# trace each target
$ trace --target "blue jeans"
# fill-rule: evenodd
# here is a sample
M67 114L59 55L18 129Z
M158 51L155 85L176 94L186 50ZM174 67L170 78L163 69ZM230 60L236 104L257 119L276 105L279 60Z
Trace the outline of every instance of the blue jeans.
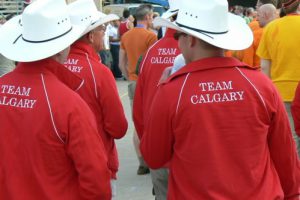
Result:
M120 46L118 45L112 45L110 46L110 50L112 57L112 65L111 69L114 76L114 77L119 78L123 77L122 76L122 73L120 69L119 68L119 52Z

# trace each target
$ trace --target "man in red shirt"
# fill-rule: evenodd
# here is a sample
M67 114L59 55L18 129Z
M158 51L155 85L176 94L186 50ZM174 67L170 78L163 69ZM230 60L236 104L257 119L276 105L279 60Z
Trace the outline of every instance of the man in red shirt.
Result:
M156 21L156 25L165 26L177 30L175 37L187 64L160 85L153 100L150 113L141 142L141 151L149 167L157 169L169 162L170 166L168 193L168 200L228 199L233 200L268 199L299 199L300 191L300 169L299 162L284 106L278 93L271 81L262 73L247 66L234 58L224 56L224 49L235 50L244 49L251 45L253 38L251 30L242 19L229 13L227 0L192 0L181 6L175 23L171 23L165 20Z
M119 165L116 145L114 140L122 138L126 134L127 128L127 122L121 101L119 97L114 77L110 69L101 63L97 52L99 52L103 47L103 37L105 33L105 23L118 19L118 16L113 14L107 15L99 12L93 0L77 0L69 5L69 9L72 10L71 20L82 19L87 12L92 17L91 24L85 32L84 35L71 46L71 50L65 65L70 71L82 78L85 82L82 88L76 92L85 100L95 115L99 134L103 141L106 151L108 159L108 166L111 172L112 186L112 193L114 197L116 187L115 182Z
M124 33L125 34L128 31L134 27L133 21L134 23L134 17L131 15L129 10L128 9L124 9L123 14L123 19L120 24L118 28L119 35L120 39Z
M153 98L156 92L158 83L160 79L162 72L168 67L172 66L174 62L175 57L180 53L177 42L173 37L175 31L171 29L168 29L165 36L154 44L146 53L140 67L139 73L133 104L133 118L136 130L139 137L141 139L143 135L144 131L144 124L146 123ZM162 200L166 199L167 194L168 172L167 167L162 168L157 170L150 169L151 177L155 194L156 200ZM175 14L176 16L179 6L179 1L174 0L169 2L170 8L164 15L166 19L172 18Z
M0 30L0 52L9 59L20 62L14 71L3 76L0 80L0 120L1 126L0 137L0 200L40 200L44 199L67 200L93 200L100 199L111 200L110 172L107 166L107 158L102 140L99 136L94 116L87 105L76 92L83 85L83 80L66 69L62 63L66 60L69 50L69 46L78 39L86 28L87 24L81 26L71 23L65 0L42 0L34 2L26 7L23 14L8 21Z

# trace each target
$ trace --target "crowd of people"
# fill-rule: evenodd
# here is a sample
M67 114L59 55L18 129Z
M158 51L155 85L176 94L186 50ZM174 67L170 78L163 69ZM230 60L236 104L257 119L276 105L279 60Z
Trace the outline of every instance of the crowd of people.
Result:
M115 141L126 136L128 124L117 89L116 80L128 81L128 92L134 125L133 142L139 164L136 175L150 174L156 200L208 200L296 199L300 198L300 54L297 50L300 43L300 23L299 0L258 0L255 8L229 7L227 0L191 0L187 3L180 0L169 0L169 9L161 16L155 16L151 4L141 4L133 15L125 9L121 18L113 13L103 13L98 10L93 0L77 0L69 4L64 0L36 0L28 3L22 14L3 21L0 27L0 156L2 161L0 165L0 200L39 200L43 199L58 200L108 200L117 198L116 180L119 168L118 153Z

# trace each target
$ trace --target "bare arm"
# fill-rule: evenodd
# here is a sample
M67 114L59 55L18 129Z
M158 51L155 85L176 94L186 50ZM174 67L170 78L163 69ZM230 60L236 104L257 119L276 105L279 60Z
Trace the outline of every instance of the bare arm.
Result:
M126 79L128 79L128 75L127 66L128 62L127 57L125 50L124 50L120 48L119 57L119 67Z
M271 60L263 59L261 59L261 66L262 72L268 76L270 79L271 77L270 70L271 66L271 62L272 64Z

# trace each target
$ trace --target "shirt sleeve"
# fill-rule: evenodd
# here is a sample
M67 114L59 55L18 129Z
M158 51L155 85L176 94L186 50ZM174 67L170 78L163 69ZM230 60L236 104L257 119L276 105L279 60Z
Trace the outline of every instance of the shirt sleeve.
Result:
M258 48L256 52L256 53L260 58L270 60L271 58L269 51L270 45L269 40L271 36L270 35L268 27L266 27L263 32Z
M126 133L128 125L123 108L118 92L116 85L116 83L111 71L107 67L99 66L103 69L100 73L101 73L100 83L97 87L99 96L99 101L101 108L103 119L103 124L105 132L115 139L119 139L123 137Z
M143 115L144 111L143 106L143 99L144 93L143 95L144 88L143 90L144 84L144 73L142 72L138 77L135 92L133 104L133 121L139 138L140 140L143 136L144 126L144 120Z
M291 108L294 121L295 129L296 132L299 137L300 135L300 84L299 82L295 95L295 97L292 103L292 107Z
M107 157L105 151L104 146L100 137L98 133L96 124L95 119L92 113L88 107L82 100L82 102L78 101L76 108L69 118L68 120L69 132L66 145L67 153L71 158L78 173L79 189L82 199L94 200L98 199L109 200L111 199L110 177L110 172L108 168L107 161Z
M157 37L154 33L150 35L152 36L149 38L148 44L148 48L149 48L157 41Z
M158 90L156 94L149 114L149 118L146 123L145 127L145 131L141 141L140 148L144 159L149 166L149 167L153 169L157 169L163 167L171 159L174 140L174 136L172 130L172 118L173 112L169 103L168 102L169 98L167 92L163 89L162 85Z
M273 115L272 120L270 126L268 137L268 143L271 157L279 177L281 182L282 188L284 192L285 199L289 199L296 196L299 198L300 192L300 168L296 146L294 140L293 140L288 117L281 99L280 99L279 95L275 90L275 102L277 103L277 107L276 111Z
M254 48L253 43L251 46L244 50L242 51L244 51L244 55L242 61L243 62L247 64L252 67L254 67L254 57L255 51L254 53Z

